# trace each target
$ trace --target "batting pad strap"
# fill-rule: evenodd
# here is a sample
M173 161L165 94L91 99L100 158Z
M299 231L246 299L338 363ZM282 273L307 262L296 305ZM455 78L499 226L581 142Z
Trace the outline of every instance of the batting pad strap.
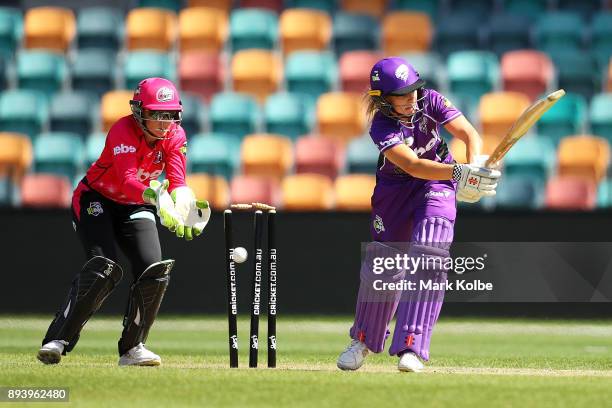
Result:
M133 220L136 219L148 219L156 223L156 221L155 217L153 213L149 211L140 211L133 214L131 214L129 218Z

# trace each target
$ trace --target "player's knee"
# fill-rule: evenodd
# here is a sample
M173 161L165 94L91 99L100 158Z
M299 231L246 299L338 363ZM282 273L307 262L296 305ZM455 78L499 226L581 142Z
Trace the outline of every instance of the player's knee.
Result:
M175 261L171 259L153 263L147 267L137 280L140 281L152 279L157 279L169 277L170 273L173 268Z
M406 269L401 265L396 262L397 257L403 253L401 249L386 243L374 241L367 244L365 250L365 254L360 273L361 281L367 283L371 283L375 281L380 281L388 283L400 281L403 277Z
M453 240L454 232L454 223L446 218L439 216L430 216L421 219L414 227L411 241L413 245L418 245L434 247L449 250Z
M81 275L94 275L106 279L111 279L114 287L121 281L123 275L123 271L120 265L111 259L101 256L94 256L86 262L81 271Z

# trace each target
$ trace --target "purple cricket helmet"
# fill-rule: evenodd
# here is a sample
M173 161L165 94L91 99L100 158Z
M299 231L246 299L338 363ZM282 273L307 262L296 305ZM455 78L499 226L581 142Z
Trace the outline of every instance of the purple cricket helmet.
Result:
M370 76L370 90L369 94L373 96L398 95L403 95L423 87L425 82L419 75L415 68L404 59L400 57L389 57L378 61L372 68Z

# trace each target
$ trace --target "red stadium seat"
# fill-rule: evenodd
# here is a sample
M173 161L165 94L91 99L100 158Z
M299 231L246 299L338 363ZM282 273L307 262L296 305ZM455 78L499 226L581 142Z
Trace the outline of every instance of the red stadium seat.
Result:
M180 86L182 90L195 93L209 101L213 94L219 92L223 89L225 74L225 66L221 54L201 51L182 52L179 62L179 70Z
M308 173L321 174L329 177L335 179L343 165L344 161L344 149L332 139L316 136L307 136L298 139L295 145L295 167L296 173Z
M283 0L240 0L239 7L244 8L256 8L267 9L275 12L278 14L282 11L283 7Z
M532 101L545 92L554 77L554 66L550 59L545 53L534 50L519 50L505 53L502 57L501 62L501 73L504 91L511 91L520 92L529 96Z
M549 180L546 189L546 195L545 199L546 207L550 209L563 210L590 210L595 208L596 204L596 186L593 182L581 177L569 176L560 176Z
M278 205L280 196L280 186L277 178L258 176L240 175L235 177L231 180L230 193L232 203L248 203L259 202L269 204L274 206Z
M72 190L70 181L66 177L49 174L37 173L39 174L31 174L24 177L21 188L21 198L22 206L27 207L57 207L66 208L70 207Z
M382 54L378 52L368 51L350 51L343 53L339 60L339 71L342 90L346 92L364 92L368 90L369 86L369 77L371 68L378 60L382 58Z

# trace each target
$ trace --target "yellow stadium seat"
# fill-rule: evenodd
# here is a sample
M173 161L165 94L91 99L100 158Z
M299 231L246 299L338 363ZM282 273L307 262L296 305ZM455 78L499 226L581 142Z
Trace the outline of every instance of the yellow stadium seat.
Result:
M175 14L169 10L154 8L135 8L128 13L126 21L126 45L128 50L145 49L150 49L164 51L169 51L173 46L176 36L177 26Z
M195 7L203 7L214 8L222 11L227 14L229 13L232 7L232 0L188 0L188 8Z
M397 11L388 13L383 19L382 24L382 47L386 55L398 55L407 52L423 52L429 50L433 39L433 29L431 21L426 13Z
M23 177L31 165L33 158L32 145L28 136L20 133L0 132L0 176L11 176L16 183L20 184Z
M606 176L606 171L610 161L610 148L607 140L599 137L588 135L577 135L568 137L561 139L558 149L558 174L561 176L576 176L585 178L596 183L600 182Z
M194 7L183 9L179 15L179 45L182 52L194 50L219 52L222 50L228 34L228 24L227 13L219 9L208 7Z
M263 103L268 95L277 91L282 78L282 63L276 54L272 51L256 49L240 50L235 53L232 60L231 67L233 82L233 89L238 92L249 94L256 98L258 102Z
M284 178L281 185L282 195L283 209L297 211L330 210L334 204L334 192L332 180L328 177L323 175L317 174L302 173L288 176Z
M311 9L287 9L281 13L279 24L280 41L284 53L287 54L293 51L307 49L322 50L326 49L330 40L332 32L332 24L329 15L322 11Z
M246 136L242 143L241 149L242 173L246 175L253 175L274 177L279 180L289 171L293 164L293 156L291 140L288 138L280 135L263 133L261 134L251 134Z
M111 126L119 119L124 116L132 114L129 103L133 96L133 92L125 90L118 90L116 91L112 91L105 93L102 97L100 105L101 112L102 130L107 133Z
M379 19L383 16L386 10L388 4L388 0L340 0L340 7L343 11L348 12L360 14L367 14Z
M229 204L229 187L227 181L221 176L216 176L203 173L193 173L187 175L186 180L187 185L193 190L198 199L204 199L208 201L213 211L227 208Z
M348 211L371 211L371 198L376 182L375 176L368 174L348 174L337 178L335 182L335 189L336 209Z
M363 134L365 130L366 119L361 95L357 93L345 92L333 92L322 94L317 101L317 121L320 134L338 141L344 143Z
M514 92L495 92L483 95L480 100L479 107L479 115L482 129L482 133L490 135L504 135L530 104L530 100L528 96L522 93Z
M466 148L466 144L457 138L453 138L449 144L449 148L454 159L456 161L459 163L467 163ZM501 141L503 137L502 136L488 135L482 135L483 145L482 154L490 155Z
M66 52L70 45L75 35L76 29L76 24L74 14L70 9L59 7L35 7L26 11L24 19L24 44L25 48L37 48L53 50L61 52Z

